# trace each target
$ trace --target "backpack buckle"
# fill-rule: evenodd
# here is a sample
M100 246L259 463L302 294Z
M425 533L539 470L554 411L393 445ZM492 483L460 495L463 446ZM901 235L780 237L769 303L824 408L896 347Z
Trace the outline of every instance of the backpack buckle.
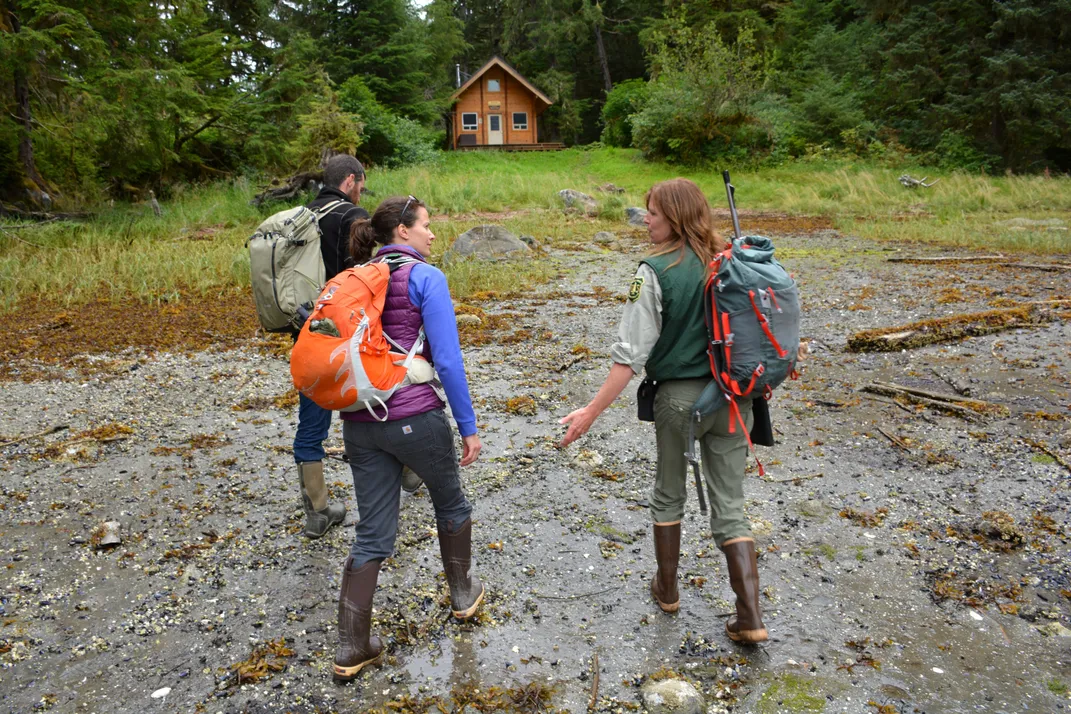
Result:
M730 347L734 344L734 333L728 333L725 338L724 342L725 346Z
M760 302L761 302L763 308L768 310L772 308L770 297L767 291L759 289Z

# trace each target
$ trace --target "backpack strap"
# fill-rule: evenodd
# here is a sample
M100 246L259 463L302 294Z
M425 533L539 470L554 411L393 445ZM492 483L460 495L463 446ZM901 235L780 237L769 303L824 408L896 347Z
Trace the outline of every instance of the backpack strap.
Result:
M349 202L342 199L338 199L331 201L319 208L311 209L316 215L318 221L331 212L340 205Z

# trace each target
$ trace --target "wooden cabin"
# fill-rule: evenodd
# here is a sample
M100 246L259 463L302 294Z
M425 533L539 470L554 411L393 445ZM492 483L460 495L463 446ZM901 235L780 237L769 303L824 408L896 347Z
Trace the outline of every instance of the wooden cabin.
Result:
M451 137L451 147L458 150L494 149L513 150L553 150L563 148L561 143L543 143L539 141L538 118L553 102L500 57L495 56L468 79L451 97L453 107Z

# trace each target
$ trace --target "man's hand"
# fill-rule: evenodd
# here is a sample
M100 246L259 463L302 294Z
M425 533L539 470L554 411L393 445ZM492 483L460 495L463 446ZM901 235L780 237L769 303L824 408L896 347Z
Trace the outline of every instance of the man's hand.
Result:
M599 414L588 405L572 412L559 421L560 424L568 424L569 426L565 435L559 443L559 448L564 448L586 433L593 423Z
M475 434L462 438L463 450L460 462L460 466L467 466L473 463L477 460L482 447L479 437Z

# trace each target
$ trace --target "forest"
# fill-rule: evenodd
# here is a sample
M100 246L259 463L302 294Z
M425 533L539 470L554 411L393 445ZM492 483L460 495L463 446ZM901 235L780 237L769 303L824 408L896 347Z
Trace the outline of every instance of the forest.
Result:
M1046 173L1071 171L1071 0L664 0L435 0L420 6L395 0L0 0L0 198L29 210L146 198L149 189L164 197L176 186L246 176L280 175L317 166L326 151L350 151L372 166L395 167L437 160L446 144L446 114L456 83L499 54L555 102L539 119L541 140L637 148L646 159L691 165L773 165L834 152L892 164L907 156L917 164L976 172Z

